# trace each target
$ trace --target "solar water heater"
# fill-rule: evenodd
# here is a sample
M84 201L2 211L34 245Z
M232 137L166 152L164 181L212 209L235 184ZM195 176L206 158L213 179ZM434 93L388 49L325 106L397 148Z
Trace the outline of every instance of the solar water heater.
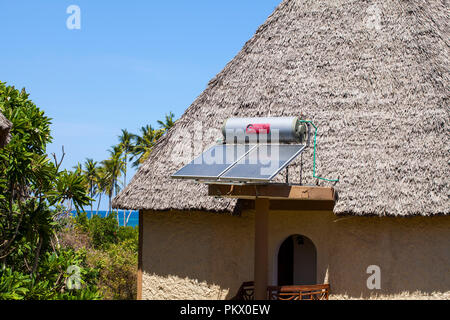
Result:
M296 117L266 117L264 118L231 118L225 121L222 128L223 137L221 142L209 148L196 158L173 174L171 178L182 179L192 179L208 183L240 184L253 183L269 183L278 173L289 165L296 157L300 155L309 144L310 132L309 122L301 121Z

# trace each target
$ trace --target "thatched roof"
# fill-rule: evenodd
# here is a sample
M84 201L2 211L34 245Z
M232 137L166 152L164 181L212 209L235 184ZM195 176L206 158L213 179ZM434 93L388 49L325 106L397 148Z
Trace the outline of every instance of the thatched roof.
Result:
M10 138L10 130L12 125L10 121L0 112L0 148L4 146L9 142Z
M237 55L208 85L205 91L198 97L155 148L147 161L138 171L128 186L114 199L114 206L120 208L166 210L173 209L190 210L194 209L233 212L237 201L207 197L207 186L190 181L171 180L170 175L203 150L197 147L192 153L193 142L202 140L199 134L193 135L194 126L201 124L205 130L211 127L218 130L203 137L203 147L212 144L220 135L219 129L226 118L236 116L300 116L312 120L319 126L318 145L317 174L326 177L339 177L340 181L335 186L340 196L334 209L336 214L375 215L426 215L449 214L449 74L449 7L447 1L328 1L284 0ZM312 177L312 149L303 155L303 184L330 185L325 181L318 181ZM299 160L289 170L291 181L299 181ZM187 132L191 135L187 141L180 136Z

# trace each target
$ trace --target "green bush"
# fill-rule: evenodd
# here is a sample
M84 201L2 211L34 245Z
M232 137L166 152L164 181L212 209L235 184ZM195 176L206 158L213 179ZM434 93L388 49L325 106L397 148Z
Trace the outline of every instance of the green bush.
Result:
M125 226L127 227L120 227L117 234L119 242L122 242L130 240L132 242L129 242L135 245L135 250L137 253L138 247L137 248L138 244L139 231L137 227Z
M86 253L82 250L76 252L70 249L68 250L61 250L52 253L48 252L41 258L41 262L36 273L32 274L26 274L21 272L15 271L4 265L0 271L0 300L10 299L17 300L25 299L26 300L81 299L85 299L96 300L102 297L96 285L99 275L99 271L91 267L86 264ZM79 271L80 288L70 288L68 279L74 275L68 273L70 266L75 266Z
M136 244L131 238L117 244L113 244L106 250L92 250L88 252L87 260L91 267L99 270L99 279L98 284L103 294L105 299L118 299L127 300L136 299L137 281L137 251L135 250Z
M12 269L4 267L0 272L0 300L20 300L25 298L29 290L31 280L29 276L16 271L12 271Z
M92 246L97 249L100 248L106 248L112 244L116 244L120 241L118 235L119 229L115 214L111 214L106 217L102 217L98 215L94 215L91 219L88 219L86 213L79 213L75 219L75 227L89 234L92 240Z
M74 226L65 230L65 238L71 238L68 234L73 234L73 238L80 238L79 232L86 234L89 239L89 243L92 249L87 250L86 261L90 268L98 270L97 284L105 299L136 299L137 271L138 243L138 228L129 226L125 227L117 225L116 217L112 213L107 217L102 217L95 214L91 219L87 219L86 214L82 213L73 219Z

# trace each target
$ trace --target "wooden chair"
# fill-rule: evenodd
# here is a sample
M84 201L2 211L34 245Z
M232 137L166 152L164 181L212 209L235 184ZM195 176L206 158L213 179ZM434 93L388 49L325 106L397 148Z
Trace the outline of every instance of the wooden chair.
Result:
M328 300L329 295L330 285L328 284L320 284L316 285L303 285L281 286L268 286L268 299L271 300Z
M237 293L231 300L254 300L254 282L252 281L246 281L248 282L243 282L239 289Z
M329 284L319 284L315 285L302 285L280 286L269 286L267 291L269 300L328 300L329 296L330 286ZM242 284L237 293L231 300L254 300L254 281L248 281L243 283Z

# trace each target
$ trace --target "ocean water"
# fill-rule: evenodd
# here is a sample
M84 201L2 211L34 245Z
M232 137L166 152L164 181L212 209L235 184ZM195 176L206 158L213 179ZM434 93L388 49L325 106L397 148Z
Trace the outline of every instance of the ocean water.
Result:
M129 226L133 227L138 226L139 222L139 212L137 211L132 211L130 216L128 220L127 226ZM123 210L119 210L118 212L119 216L119 222L120 226L124 226L124 217ZM107 211L98 211L98 215L102 217L106 217ZM91 216L91 213L89 209L87 209L86 212L88 218L92 217ZM127 210L125 211L126 215L126 219L127 218L131 211ZM96 210L94 208L93 215L97 214L96 213ZM75 215L76 214L76 210L71 212ZM115 215L116 213L114 210L111 214Z

